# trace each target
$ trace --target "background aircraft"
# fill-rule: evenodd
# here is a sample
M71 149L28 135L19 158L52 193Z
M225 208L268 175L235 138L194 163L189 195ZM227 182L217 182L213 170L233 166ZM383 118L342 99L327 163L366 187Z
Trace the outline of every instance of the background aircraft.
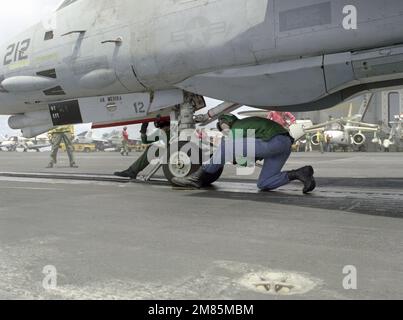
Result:
M372 139L372 143L378 144L380 143L379 134L381 129L379 125L362 122L363 115L352 115L352 106L350 106L350 111L348 117L344 118L332 119L324 123L318 124L304 129L305 132L312 134L312 145L319 145L318 137L315 133L321 132L324 137L330 137L330 144L336 147L341 147L345 148L354 146L359 147L365 144L367 138L365 134L369 132L374 134L374 138Z
M352 115L352 106L350 106L349 114L347 117L335 119L331 119L326 122L314 125L313 125L311 120L297 120L297 126L301 127L304 133L298 138L303 139L306 134L310 134L312 141L311 141L313 145L319 145L316 133L321 132L324 137L330 137L330 144L336 147L342 147L361 146L365 143L367 138L364 134L368 132L374 133L374 138L371 142L379 144L378 134L380 131L379 125L362 122L362 115ZM257 110L255 111L250 111L240 112L239 115L244 116L253 116L267 118L269 112Z
M111 148L113 147L111 143L106 139L99 138L95 137L93 137L93 132L94 131L90 130L89 131L85 131L75 136L73 143L86 144L93 144L95 145L97 150L102 151L106 149Z
M7 139L3 140L0 144L0 149L3 151L13 152L14 151L19 151L23 152L34 151L39 152L51 146L48 136L45 133L44 135L40 135L33 139L29 139L19 136L12 136Z

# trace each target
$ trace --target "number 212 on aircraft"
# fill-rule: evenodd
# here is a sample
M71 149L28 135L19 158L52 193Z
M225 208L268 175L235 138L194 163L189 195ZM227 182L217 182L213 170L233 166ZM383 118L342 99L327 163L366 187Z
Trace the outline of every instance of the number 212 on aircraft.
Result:
M13 62L21 61L22 60L28 59L28 57L25 53L28 49L30 45L31 39L26 39L24 41L12 44L7 48L7 52L4 58L4 65L8 65L12 63Z

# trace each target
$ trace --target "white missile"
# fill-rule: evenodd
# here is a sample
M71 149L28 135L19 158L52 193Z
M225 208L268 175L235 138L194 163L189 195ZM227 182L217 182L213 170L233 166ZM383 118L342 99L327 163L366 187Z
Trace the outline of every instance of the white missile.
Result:
M15 93L24 92L28 92L47 89L55 85L56 81L55 79L48 78L36 76L18 76L14 77L8 78L1 82L2 87L9 92Z

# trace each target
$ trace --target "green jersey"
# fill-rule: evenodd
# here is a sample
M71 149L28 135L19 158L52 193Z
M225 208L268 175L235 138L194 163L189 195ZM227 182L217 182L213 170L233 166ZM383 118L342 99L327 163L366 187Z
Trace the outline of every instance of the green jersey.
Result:
M283 127L275 122L267 119L257 117L253 117L242 119L241 120L232 115L225 115L219 118L228 123L232 131L235 138L240 137L244 138L248 137L248 130L255 130L255 138L267 141L278 135L284 135L289 133L288 130Z

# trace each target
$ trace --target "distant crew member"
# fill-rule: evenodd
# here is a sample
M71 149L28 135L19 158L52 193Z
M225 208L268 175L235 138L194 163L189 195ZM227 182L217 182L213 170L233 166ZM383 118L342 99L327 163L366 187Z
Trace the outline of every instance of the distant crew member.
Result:
M114 175L120 177L129 178L133 180L137 179L138 174L142 171L148 167L149 163L148 154L150 149L155 142L158 141L160 136L166 136L167 140L165 143L168 143L170 136L170 120L157 120L154 124L157 129L154 133L148 136L147 133L148 125L150 124L146 123L142 124L141 130L140 130L142 142L143 144L147 144L149 145L145 151L138 160L133 163L131 167L124 171L120 172L115 172ZM155 154L159 157L159 150L157 150ZM161 134L160 130L164 131L165 135Z
M320 151L323 155L325 151L324 149L325 137L323 132L321 131L317 131L316 135L316 139L318 143L320 148Z
M48 133L52 146L51 156L51 160L47 168L53 168L57 161L57 156L59 148L61 143L64 143L66 148L70 163L70 167L74 168L78 168L75 161L74 156L74 149L72 141L74 137L74 126L64 126L58 127L52 130Z
M305 152L311 152L313 151L312 144L312 136L309 132L308 134L307 132L306 137Z
M272 111L268 113L267 119L271 120L277 123L283 127L285 128L289 128L292 125L296 123L296 118L293 114L289 112L284 112Z
M289 158L291 153L291 148L294 141L287 130L276 122L266 119L255 117L248 118L240 120L235 116L231 115L224 115L219 118L218 127L220 131L227 131L234 138L229 140L233 145L226 149L225 139L221 144L208 163L204 165L195 173L185 178L174 178L173 183L182 187L201 188L208 176L216 173L224 167L225 163L230 162L235 162L236 160L230 158L238 159L246 156L247 148L247 144L255 143L255 160L259 160L264 159L264 165L258 181L258 188L262 190L274 190L295 180L299 180L304 184L303 193L306 194L312 191L316 188L316 183L314 177L314 171L311 166L307 166L300 169L286 172L282 172L283 167ZM255 130L255 138L247 138L247 132L250 129ZM235 147L243 145L243 154L234 154L233 150L238 151L242 147ZM240 131L242 138L237 138Z
M302 142L299 140L295 142L295 150L297 153L301 152L301 150Z
M129 148L129 137L128 128L126 127L124 127L122 133L122 145L121 154L123 157L126 153L126 156L129 156L130 149Z
M326 148L326 152L330 152L329 153L333 152L332 136L328 134L327 134L325 138Z

